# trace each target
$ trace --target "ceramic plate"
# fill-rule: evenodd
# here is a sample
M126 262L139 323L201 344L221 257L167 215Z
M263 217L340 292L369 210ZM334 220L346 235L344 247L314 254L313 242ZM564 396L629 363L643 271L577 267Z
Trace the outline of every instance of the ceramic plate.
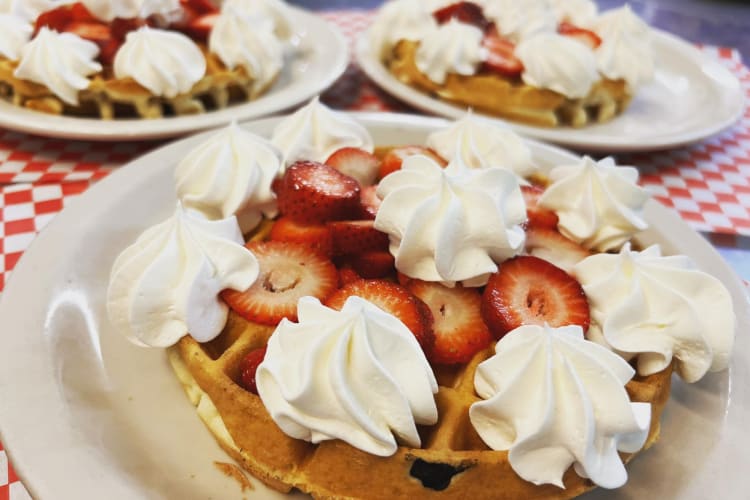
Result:
M140 348L132 345L110 327L103 307L109 271L115 256L143 230L173 213L175 202L172 173L178 159L206 137L206 133L164 146L116 171L70 203L47 227L21 258L0 300L0 436L20 477L35 499L134 499L283 498L258 484L252 492L242 493L237 483L218 472L213 461L230 461L198 418L169 366L164 350ZM746 467L750 460L749 425L750 409L750 314L743 286L714 250L671 211L651 201L645 215L653 228L641 236L641 243L661 242L667 251L691 255L700 267L721 279L732 293L740 322L738 341L730 371L708 376L692 387L675 380L673 395L664 415L661 440L628 467L631 478L625 487L615 492L596 491L589 499L661 498L670 499L730 498L739 491L750 491ZM441 119L383 114L357 114L379 144L423 143L427 133L446 124ZM536 161L545 166L572 159L570 153L534 142L532 146ZM248 126L254 131L268 135L277 119L268 119Z
M258 118L288 109L318 94L331 85L344 71L348 62L348 44L339 30L320 17L300 9L291 8L292 23L303 30L295 54L291 56L274 85L264 94L252 101L201 114L149 120L138 119L104 120L51 115L20 108L0 99L0 127L39 135L69 139L100 140L116 141L154 139L177 136L226 124L233 120L245 120Z
M642 151L671 148L698 141L721 131L735 123L744 112L744 95L738 79L717 60L702 53L692 45L666 32L655 30L654 47L657 60L655 78L653 82L640 88L628 109L610 122L577 129L569 127L552 128L532 126L498 119L514 130L527 136L587 151L612 152ZM411 105L424 111L451 118L459 118L465 114L465 109L419 91L399 81L386 69L370 46L367 31L358 40L356 51L358 62L367 75L386 91Z

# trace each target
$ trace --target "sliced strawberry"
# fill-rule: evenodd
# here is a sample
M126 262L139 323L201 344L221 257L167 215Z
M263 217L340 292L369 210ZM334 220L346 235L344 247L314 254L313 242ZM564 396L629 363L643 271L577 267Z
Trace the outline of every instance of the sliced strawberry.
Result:
M588 328L590 319L588 302L581 285L565 271L542 259L531 256L519 256L502 263L498 271L490 277L482 298L482 317L492 333L497 338L522 325L532 324L541 325L548 324L553 327L575 324L580 325L585 332Z
M212 12L214 13L203 14L196 18L190 21L184 31L192 38L199 41L206 42L220 14L217 12Z
M487 55L483 65L483 69L509 77L518 77L523 71L523 64L515 55L515 44L499 35L496 29L492 29L483 37L482 44L487 51Z
M369 279L384 278L394 275L395 269L395 258L386 250L381 251L372 251L359 254L354 254L346 257L346 260L361 277Z
M262 347L251 351L242 358L240 365L240 385L246 390L257 395L258 393L256 382L256 374L258 366L260 365L264 358L267 350L267 346Z
M363 279L350 265L346 264L339 268L339 278L340 288L352 282L357 281Z
M482 7L473 2L461 1L436 10L433 15L439 24L448 23L451 19L455 19L463 23L474 25L483 31L492 23L484 16Z
M566 237L554 228L542 227L529 227L526 232L526 240L525 245L527 253L545 260L568 272L580 261L591 255L591 252L572 240Z
M360 197L360 216L364 219L370 219L374 220L376 216L382 201L377 194L377 185L372 185L361 188Z
M99 20L94 17L91 13L82 3L78 2L70 5L70 9L71 17L72 21L91 22L96 22Z
M393 172L401 169L403 160L407 157L420 154L430 157L442 166L447 165L447 161L433 150L422 146L411 145L392 148L384 157L380 167L379 176L380 179Z
M492 335L482 319L481 310L482 296L476 289L459 287L449 288L441 284L416 280L412 280L406 287L419 298L429 307L434 320L433 329L435 336L435 341L430 361L443 364L467 363L475 354L489 346L493 339Z
M383 250L387 250L389 243L389 238L387 234L375 229L373 220L356 220L352 221L334 221L326 223L331 232L333 247L333 255L357 254L370 251Z
M99 46L100 51L98 58L104 65L110 65L113 63L115 54L121 45L121 42L115 39L112 34L110 26L99 22L91 22L75 21L66 26L65 31L75 34L84 39L94 42Z
M180 2L184 7L186 6L199 13L203 14L212 13L216 13L220 10L218 6L214 4L211 0L180 0Z
M357 180L361 187L370 186L374 184L378 174L381 162L376 156L361 149L350 147L346 147L340 149L335 152L326 160L325 164L335 168L341 172Z
M73 21L73 13L69 5L64 5L42 13L37 18L34 25L34 33L36 34L43 26L60 32L64 31L66 26Z
M397 317L413 333L426 355L430 354L434 341L434 335L431 328L431 323L426 320L424 307L420 305L420 300L405 288L397 284L383 280L367 280L363 279L349 283L331 295L325 303L329 307L340 310L349 296L358 296L372 303L381 309Z
M338 286L338 273L332 262L306 245L279 241L251 241L246 245L258 259L260 270L258 279L248 290L241 292L227 289L222 292L222 297L231 308L249 321L269 325L275 325L285 317L293 321L297 320L297 302L301 296L313 296L324 301Z
M281 213L303 223L316 223L353 218L359 211L360 203L360 188L357 181L332 167L320 163L309 161L298 161L288 168L277 187L278 208Z
M128 33L149 24L147 20L140 18L122 19L124 18L115 18L110 24L112 36L117 40L124 41Z
M601 38L593 31L579 27L571 23L563 22L558 27L558 32L563 35L573 38L587 45L592 49L596 49L602 42Z
M526 204L527 218L526 227L543 227L556 228L558 223L558 215L553 211L538 205L539 199L544 192L544 189L538 186L531 185L527 186L521 186L521 191Z
M331 231L327 225L323 224L300 224L288 216L277 218L272 227L269 236L271 240L293 242L305 244L328 256L332 254L333 243Z

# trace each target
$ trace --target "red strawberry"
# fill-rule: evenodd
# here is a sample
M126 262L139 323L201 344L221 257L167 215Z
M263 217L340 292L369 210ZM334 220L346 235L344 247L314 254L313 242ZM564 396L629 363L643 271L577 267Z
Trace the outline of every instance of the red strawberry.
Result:
M244 389L257 395L258 393L256 382L256 374L258 366L260 365L264 358L267 350L267 346L263 346L263 347L252 350L242 358L240 365L240 384Z
M538 205L539 199L544 192L544 189L538 186L530 185L528 186L521 186L522 195L526 204L527 215L528 219L526 225L528 227L543 227L556 228L558 223L558 215L553 211Z
M271 229L269 236L271 240L293 242L306 244L323 254L328 256L332 254L333 242L330 229L326 224L302 224L295 221L291 218L285 216L280 218L275 221Z
M149 23L147 20L140 18L125 19L121 18L115 18L110 24L112 36L117 40L124 41L128 33L136 30Z
M298 161L289 167L276 188L279 211L284 215L292 217L296 221L306 223L317 223L350 218L359 212L360 202L360 188L357 181L332 167L320 163L309 161Z
M522 62L514 55L515 46L512 42L500 36L495 29L491 29L485 36L482 42L483 47L487 48L487 57L483 64L483 68L488 71L495 72L508 77L519 77L524 68Z
M370 302L401 320L414 335L425 353L429 356L434 342L434 336L430 323L425 316L425 309L419 304L420 300L405 288L392 282L381 280L367 280L363 279L349 283L331 295L326 301L326 305L334 309L341 310L347 298L354 295L362 298Z
M313 296L322 300L328 297L338 287L338 273L332 262L306 245L277 241L251 241L246 245L257 258L260 266L260 273L255 283L246 291L223 290L222 297L233 310L250 321L268 325L276 325L284 316L294 322L297 318L297 302L301 296Z
M346 147L338 150L331 155L325 162L325 164L335 168L341 172L357 180L361 187L373 185L377 177L380 165L380 161L376 156L361 149L352 147Z
M473 25L484 31L492 23L484 16L482 7L472 2L461 1L442 8L434 12L433 15L439 24L444 24L452 19L456 19L461 22Z
M184 31L194 39L199 41L206 42L220 14L216 12L201 15L198 17L190 21Z
M64 5L42 13L37 18L34 26L35 28L34 33L36 34L43 26L60 32L64 31L66 26L73 21L73 13L69 5Z
M377 194L377 185L372 185L361 188L360 197L360 216L364 219L370 219L374 220L376 216L382 201Z
M459 287L449 288L441 284L412 279L406 287L425 303L430 308L431 314L434 319L433 326L435 337L435 342L430 360L435 363L447 364L462 363L468 362L475 354L489 346L493 339L488 328L482 320L481 309L482 297L476 289Z
M188 7L197 12L202 14L219 12L219 8L210 0L179 0L183 7Z
M82 3L78 2L70 5L71 21L93 22L97 22L98 21L91 13Z
M363 278L371 279L380 278L385 278L394 273L395 269L395 258L386 250L380 251L372 251L359 254L354 254L347 257L346 260L359 275Z
M339 268L339 282L341 287L355 281L361 280L362 278L353 268L348 265L345 265Z
M584 333L588 328L590 319L587 299L580 284L563 270L542 259L531 256L519 256L502 263L498 271L490 277L482 298L482 317L492 333L497 338L522 325L534 324L539 325L548 324L553 327L575 324L582 326Z
M601 38L593 31L579 27L573 24L566 22L562 22L558 27L558 32L563 35L573 38L587 45L592 49L596 49L602 42Z
M403 160L407 157L420 154L430 157L442 166L447 165L447 161L444 159L433 150L422 146L410 145L393 148L384 157L380 167L379 176L380 179L393 172L401 169Z
M110 26L99 22L91 22L75 21L66 26L65 31L75 34L84 39L94 42L99 46L100 51L98 58L104 65L112 65L115 55L121 44L120 42L113 37Z
M330 230L332 238L334 255L357 254L370 251L383 250L387 250L389 243L389 238L387 234L375 229L373 220L356 220L352 221L336 221L328 222L327 225Z
M592 254L588 250L563 235L555 229L543 227L529 227L526 232L526 252L534 256L544 259L569 273L573 266Z

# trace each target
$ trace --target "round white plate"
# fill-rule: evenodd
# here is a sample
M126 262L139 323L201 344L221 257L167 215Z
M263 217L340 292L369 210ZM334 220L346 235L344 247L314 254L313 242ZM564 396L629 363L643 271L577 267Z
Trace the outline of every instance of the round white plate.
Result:
M200 421L167 363L164 350L135 347L111 328L106 317L104 300L110 267L117 254L147 227L166 218L175 208L172 170L183 155L206 137L206 133L165 146L119 169L73 201L52 221L21 258L0 300L0 436L22 481L37 500L105 498L112 500L140 498L167 499L243 498L238 484L217 472L213 461L229 461ZM692 387L675 380L673 395L663 419L662 440L629 465L631 480L618 492L596 492L589 498L678 498L682 499L731 498L733 492L750 491L745 465L750 463L750 443L747 423L750 419L750 313L743 286L714 250L671 211L652 201L645 214L653 229L641 236L641 243L662 242L666 251L690 254L700 267L721 279L732 293L739 320L739 337L730 371L711 375ZM441 119L385 114L357 114L379 144L423 143L427 133L446 124ZM532 147L536 161L544 166L571 159L570 153L534 142ZM257 133L268 134L278 119L267 119L248 126ZM259 485L243 497L274 498L281 496Z
M45 136L69 139L120 141L155 139L178 136L223 125L235 120L249 120L286 110L313 97L327 88L342 75L348 63L348 47L345 39L338 29L317 15L294 7L290 9L292 24L301 27L299 42L273 86L266 93L251 101L230 106L224 109L199 114L148 120L134 119L104 120L52 115L22 108L0 100L0 127Z
M563 127L555 128L540 127L494 118L508 125L513 130L526 136L592 152L622 152L667 149L701 140L725 129L737 121L744 111L744 96L739 80L718 61L700 52L696 47L666 32L655 30L654 47L657 61L654 81L640 88L627 110L609 122L580 128ZM367 31L357 41L356 54L359 65L370 78L386 91L407 103L424 111L451 118L459 118L465 114L466 108L438 99L401 82L388 71L370 45Z

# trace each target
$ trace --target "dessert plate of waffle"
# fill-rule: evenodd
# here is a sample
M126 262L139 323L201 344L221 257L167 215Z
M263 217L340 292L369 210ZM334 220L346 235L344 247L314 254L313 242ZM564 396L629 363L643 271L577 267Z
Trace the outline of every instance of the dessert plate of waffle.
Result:
M183 363L174 363L175 350L146 349L129 341L109 318L108 289L115 259L147 228L173 216L179 194L184 203L202 203L189 179L194 158L205 167L216 144L211 131L171 143L128 164L76 199L38 237L20 260L1 298L0 313L5 333L0 341L3 358L0 364L0 429L3 441L21 479L35 498L264 498L306 497L300 493L279 494L285 481L268 486L245 475L238 465L244 462L243 452L231 453L231 438L224 433L245 411L256 412L258 397L245 391L236 404L256 401L234 416L226 413L227 401L213 393L214 407L203 394L211 385L195 385L232 357L221 354L253 347L273 328L256 326L248 338L246 319L234 314L225 333L203 346L188 338L176 345ZM585 498L640 498L645 495L663 498L697 499L709 496L727 497L749 485L740 468L748 459L750 394L744 388L748 382L750 310L745 287L715 251L676 214L650 199L641 214L649 227L637 233L631 242L639 249L658 243L666 255L686 254L702 272L721 281L733 305L738 335L729 370L710 373L692 385L672 376L670 397L662 413L659 440L627 465L628 483L616 490L596 489ZM402 115L358 113L345 116L359 125L342 127L312 103L295 116L300 120L315 114L354 149L367 147L360 132L366 130L377 148L425 144L428 138L452 125L441 119ZM298 152L292 138L300 121L270 118L230 130L230 134L249 132L271 138L291 161ZM339 441L326 441L327 470L350 488L352 448ZM523 157L546 173L551 166L581 161L564 150L527 140L530 157ZM465 369L438 370L438 381L465 380ZM249 430L273 437L280 434L266 423L251 424ZM414 451L429 463L429 455L446 456L444 447ZM487 497L502 497L489 478L481 483ZM466 382L455 384L447 399L464 398ZM461 439L482 449L468 430L462 425ZM300 207L287 201L279 210L289 215ZM558 499L560 490L547 484L546 494ZM404 352L420 348L413 339L403 345ZM218 384L229 396L242 388ZM224 296L227 302L243 305L245 298ZM169 282L168 271L149 283ZM291 441L287 435L277 443L288 448ZM680 377L691 378L689 370L679 368ZM269 344L266 359L279 347ZM342 239L337 245L364 244ZM584 481L576 493L594 485ZM262 228L253 237L264 240ZM330 495L338 494L333 480ZM368 489L353 496L367 497ZM140 344L156 340L140 337ZM158 267L169 268L169 258Z

